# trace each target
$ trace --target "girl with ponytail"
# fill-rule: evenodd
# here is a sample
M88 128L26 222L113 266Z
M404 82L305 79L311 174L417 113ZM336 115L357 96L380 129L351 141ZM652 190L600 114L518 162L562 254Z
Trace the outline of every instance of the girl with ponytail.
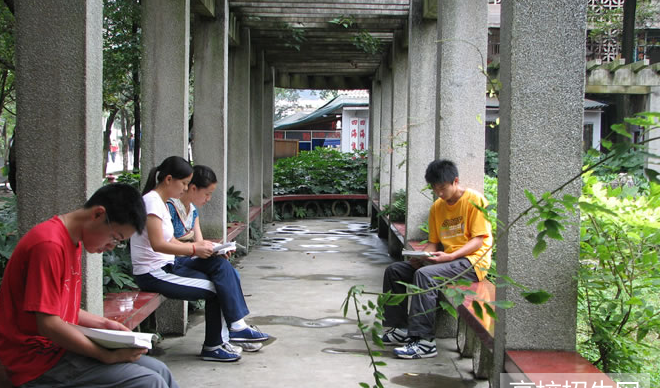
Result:
M205 299L206 334L201 354L204 360L213 361L238 361L242 348L231 345L222 334L223 318L229 327L229 338L235 342L259 342L267 340L269 336L253 327L248 326L243 319L249 312L244 299L239 277L229 262L219 257L212 256L213 246L212 242L201 239L189 242L182 242L174 238L174 229L170 213L166 204L170 198L178 199L188 190L188 186L193 178L193 167L184 159L177 156L170 156L150 172L142 194L147 213L146 229L141 234L135 233L131 238L131 256L136 283L143 291L158 292L171 299L195 300Z

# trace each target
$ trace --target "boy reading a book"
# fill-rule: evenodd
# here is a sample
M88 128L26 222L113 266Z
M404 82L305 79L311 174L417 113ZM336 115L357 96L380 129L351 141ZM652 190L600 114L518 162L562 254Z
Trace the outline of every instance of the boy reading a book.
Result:
M169 370L161 361L145 356L146 349L128 349L108 350L95 344L72 325L115 330L130 330L120 323L81 310L81 266L82 248L91 253L99 253L110 250L137 231L143 231L146 220L146 212L139 193L133 187L123 184L111 184L98 189L82 208L52 218L35 226L20 239L6 267L0 293L0 362L8 369L13 386L30 387L118 386L125 387L178 387Z
M439 282L433 277L452 278L456 276L473 281L483 280L490 265L490 248L492 244L491 226L485 216L475 205L485 208L488 204L483 195L459 184L458 171L454 163L447 160L437 160L430 163L426 171L425 178L438 198L431 207L429 215L429 242L423 251L432 253L429 257L414 257L407 261L392 263L384 273L383 292L406 293L406 287L396 282L401 281L425 289L434 287ZM437 291L431 291L412 296L409 314L407 300L395 306L385 306L384 326L391 327L382 337L384 343L390 345L405 345L394 349L394 354L400 358L413 359L433 357L437 355L435 340L435 308L437 304Z

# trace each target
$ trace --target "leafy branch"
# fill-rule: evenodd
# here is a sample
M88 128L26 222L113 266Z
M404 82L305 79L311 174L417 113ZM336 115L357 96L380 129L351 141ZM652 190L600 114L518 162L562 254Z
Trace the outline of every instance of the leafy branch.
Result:
M604 139L603 146L610 151L603 159L582 169L582 171L552 191L544 193L538 198L526 189L525 194L531 204L506 226L496 219L492 222L501 225L494 243L471 267L451 278L433 278L439 283L427 289L422 289L414 285L400 282L408 288L408 292L401 294L366 292L362 286L355 286L350 289L343 305L344 317L348 312L349 304L353 304L358 318L358 325L369 354L374 371L374 388L380 388L385 377L377 368L387 364L373 359L381 353L372 351L366 334L370 332L373 343L380 348L384 348L381 337L384 306L398 304L409 296L435 291L440 291L456 305L463 303L467 295L474 295L473 291L461 289L469 283L459 278L473 268L478 268L479 264L495 245L497 241L508 233L511 228L533 212L534 216L527 222L528 226L535 223L538 231L536 244L533 249L533 256L538 257L547 247L546 238L562 240L563 223L566 212L574 213L577 207L585 211L608 211L601 206L583 201L569 195L564 195L562 199L555 199L555 195L574 182L610 160L630 158L631 151L645 152L649 158L657 155L648 155L644 149L645 145L660 138L648 138L638 144L626 143L614 144ZM552 295L543 290L530 290L525 286L506 276L490 271L492 275L502 280L504 284L520 288L522 297L530 303L539 304L545 303ZM484 311L494 319L498 319L494 307L509 308L514 306L513 301L497 301L473 300L472 305L477 316L483 318ZM630 124L637 125L644 128L644 135L658 127L660 113L644 112L625 120ZM453 316L457 317L456 309L451 304L441 301L438 306L421 313L425 314L442 308ZM377 295L377 304L369 300L365 305L358 300L361 295ZM371 325L365 324L360 316L361 311L368 315L374 314L375 320ZM631 137L623 125L612 126L612 130L624 136ZM632 309L628 308L620 325L616 332L621 333ZM657 175L647 168L645 172L651 181L658 184ZM490 219L489 210L475 205ZM359 383L362 388L369 388L368 383Z

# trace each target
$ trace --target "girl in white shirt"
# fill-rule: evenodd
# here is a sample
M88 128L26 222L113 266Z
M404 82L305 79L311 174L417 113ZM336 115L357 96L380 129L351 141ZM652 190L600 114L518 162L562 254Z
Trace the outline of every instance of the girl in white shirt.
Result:
M269 335L247 325L243 319L249 312L246 305L238 276L229 262L223 258L211 257L213 246L209 241L182 242L173 238L174 232L171 216L165 202L170 198L179 198L187 189L193 175L193 169L185 159L177 156L170 156L157 167L151 170L143 192L143 198L147 212L147 224L142 234L134 234L131 238L131 256L136 282L141 290L160 293L169 298L175 299L192 300L205 299L206 334L201 356L204 360L215 361L235 361L239 359L241 349L230 344L222 338L222 321L223 315L229 325L230 339L236 342L258 342L267 340Z

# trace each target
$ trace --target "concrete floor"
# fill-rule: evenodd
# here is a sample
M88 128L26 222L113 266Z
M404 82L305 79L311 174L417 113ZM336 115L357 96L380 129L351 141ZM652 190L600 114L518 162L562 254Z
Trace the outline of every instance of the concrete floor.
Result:
M245 320L277 338L257 353L243 353L243 359L234 363L206 362L198 358L204 334L203 316L193 315L187 336L167 338L158 345L155 354L171 368L181 387L357 387L359 382L373 383L369 361L355 322L356 315L351 310L345 319L339 309L351 285L364 285L367 291L381 291L383 270L392 261L387 254L386 244L373 233L368 233L368 220L364 218L324 219L272 223L268 225L262 246L256 247L238 263L244 293L251 312ZM388 377L385 387L444 387L488 387L487 381L473 379L470 359L461 359L455 351L455 339L437 340L439 355L434 358L419 360L403 360L394 358L389 347L380 359L388 364L378 369Z

